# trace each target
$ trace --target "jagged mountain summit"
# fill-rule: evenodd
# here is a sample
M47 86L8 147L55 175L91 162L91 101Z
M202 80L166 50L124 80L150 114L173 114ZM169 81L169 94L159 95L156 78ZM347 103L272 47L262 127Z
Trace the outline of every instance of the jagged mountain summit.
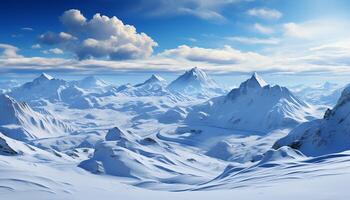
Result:
M160 76L155 74L154 73L151 77L142 83L134 85L136 86L134 87L138 87L149 84L166 84L166 80Z
M1 112L0 117L0 131L9 137L19 140L25 141L33 139L51 137L62 135L72 132L72 128L61 121L51 116L44 115L40 113L33 111L29 105L25 103L20 103L15 100L7 95L0 95L0 108Z
M328 109L325 113L324 118L304 123L299 126L289 133L286 137L282 138L275 143L274 148L278 148L282 146L289 146L293 148L298 149L306 155L311 156L316 156L348 150L350 149L350 106L350 86L344 89L336 105L332 110Z
M203 104L193 107L187 118L187 122L199 122L227 128L232 128L255 131L266 131L281 128L288 128L293 127L301 123L313 118L313 114L314 110L311 106L294 96L287 88L276 85L272 86L268 84L255 72L249 79L241 83L239 87L232 90L226 95L214 98Z
M218 84L203 71L197 67L195 67L188 71L187 71L172 82L167 87L170 91L192 96L200 97L205 98L209 97L218 96L219 94L223 94L224 91L218 86Z
M166 87L166 83L165 79L164 79L158 75L152 75L151 77L142 83L137 84L132 86L131 84L122 86L117 89L118 93L124 94L124 95L137 97L154 96L167 96L171 98L172 99L176 99L176 96L169 92Z
M60 99L59 91L63 89L64 87L68 86L67 82L63 80L54 78L46 73L42 73L41 75L30 82L28 82L16 88L13 88L9 95L13 97L18 100L23 101L30 102L30 101L39 99L44 98L48 100L56 100Z

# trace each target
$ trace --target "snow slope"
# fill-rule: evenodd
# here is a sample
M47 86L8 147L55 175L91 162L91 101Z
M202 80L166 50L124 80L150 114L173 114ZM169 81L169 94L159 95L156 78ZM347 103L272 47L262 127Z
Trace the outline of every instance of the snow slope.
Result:
M166 184L174 184L174 189L209 180L210 177L214 177L213 169L223 169L224 165L212 158L196 153L193 150L184 148L180 146L175 146L160 140L154 136L141 137L130 131L124 131L117 127L109 130L106 135L105 140L96 146L93 157L79 164L80 167L97 174L107 174L119 177L129 178L133 180L134 184L140 187L153 188L161 183Z
M216 82L211 78L203 71L196 67L188 71L187 71L172 82L167 87L170 91L196 97L202 98L206 98L210 97L217 96L224 93L224 90L218 86Z
M350 154L339 149L335 153L313 157L302 149L296 150L295 145L281 146L271 149L276 140L283 137L296 125L314 117L314 109L292 94L287 88L269 85L260 76L256 74L226 95L214 98L203 104L210 97L218 95L208 77L198 69L193 69L188 72L188 79L178 77L184 88L184 94L170 89L162 78L155 75L141 84L113 87L94 77L70 82L56 79L45 74L29 83L28 89L21 88L23 95L27 95L31 106L7 95L0 98L0 122L3 123L0 135L0 199L111 199L117 196L122 199L230 199L234 197L238 199L350 199L346 188L350 177ZM339 105L346 105L347 97L332 111L328 111L324 120L337 116L330 125L337 130L343 126L337 124L343 117L346 125L347 110ZM21 141L13 139L9 133L21 130ZM339 130L339 134L345 142L347 126ZM195 86L204 95L187 93ZM74 127L74 132L70 131L60 133L60 129ZM25 99L19 92L18 99ZM338 114L334 114L336 110L343 110Z
M63 122L51 116L42 114L37 112L33 111L29 105L25 103L20 103L10 97L6 95L0 95L0 108L1 112L0 117L0 131L6 135L12 138L20 140L29 140L38 138L51 137L67 134L73 131L71 127Z
M296 128L290 133L285 137L279 140L275 143L274 147L277 148L281 146L287 145L299 150L305 154L310 156L314 156L332 153L339 152L350 149L350 116L349 118L350 110L350 87L347 87L343 92L336 105L332 110L327 110L325 114L323 119L307 122L301 125Z
M12 90L9 94L10 96L15 98L16 100L25 101L29 103L34 100L37 100L43 98L52 101L56 101L60 100L60 96L59 91L61 90L69 84L65 81L60 79L56 79L51 76L47 74L43 73L32 81L24 84L18 87L12 89Z
M242 83L239 87L230 91L227 95L214 98L203 104L193 107L193 110L188 114L187 121L189 123L204 123L222 127L239 129L257 131L267 131L279 128L289 128L311 119L315 116L314 109L309 105L293 95L287 88L276 85L272 86L268 85L258 74L254 73L251 78Z

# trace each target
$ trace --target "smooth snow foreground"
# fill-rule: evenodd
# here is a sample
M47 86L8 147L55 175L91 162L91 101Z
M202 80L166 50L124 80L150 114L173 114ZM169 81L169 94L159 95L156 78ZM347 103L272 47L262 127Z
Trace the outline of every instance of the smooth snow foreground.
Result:
M134 85L128 84L120 86L110 85L93 76L77 81L66 81L44 74L30 82L0 89L4 92L0 97L0 199L204 199L349 199L350 195L347 190L350 178L350 156L348 116L350 112L349 93L350 89L345 89L334 108L326 111L322 120L322 110L325 104L319 105L304 101L301 95L294 95L289 89L276 85L271 87L257 73L230 92L222 89L204 72L197 67L186 72L177 79L169 84L160 76L154 75L142 83Z

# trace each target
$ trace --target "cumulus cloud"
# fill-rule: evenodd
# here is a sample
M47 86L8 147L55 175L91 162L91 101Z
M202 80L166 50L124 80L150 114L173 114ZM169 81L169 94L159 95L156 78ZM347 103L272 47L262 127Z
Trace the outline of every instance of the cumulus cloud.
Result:
M125 24L116 17L110 17L99 14L100 13L95 14L91 20L86 19L80 11L75 9L72 9L64 12L60 19L62 23L67 30L67 37L63 37L62 32L59 34L49 33L41 35L40 38L43 43L50 44L58 44L69 41L69 45L63 46L68 50L73 51L79 59L103 58L115 60L136 59L149 57L153 52L153 48L158 45L154 40L144 33L138 33L134 26ZM71 42L73 39L78 41Z
M64 53L61 49L57 48L53 48L48 50L45 50L41 51L45 54L51 54L49 53L54 54L63 54Z
M240 43L253 45L256 44L272 45L276 45L280 43L280 39L276 38L264 38L246 37L228 37L227 39L231 41L238 42Z
M53 45L65 43L76 39L77 38L68 33L63 32L57 33L51 32L47 32L45 33L40 35L39 38L39 42L41 42L43 44L49 45Z
M248 15L265 19L277 19L281 18L283 14L279 11L274 9L262 8L254 8L247 11L247 13Z
M22 56L17 54L17 53L19 50L18 48L12 45L6 44L0 44L0 52L2 52L2 54L0 54L0 57L5 58L15 58L22 57Z
M33 49L40 49L41 47L41 45L39 44L34 44L30 47Z
M119 73L121 71L147 70L158 71L181 71L194 66L198 66L208 71L224 73L230 72L247 73L254 71L258 71L267 73L314 74L326 73L327 75L332 74L350 74L350 42L347 40L342 40L335 43L316 45L286 51L281 50L276 47L274 51L261 53L239 51L230 46L226 46L222 48L204 48L198 47L180 46L174 49L170 49L146 59L130 60L119 61L90 59L84 60L57 58L29 57L0 57L0 73L6 73L24 71L35 71L39 72L44 71L66 72L80 74L84 73L107 74ZM291 49L289 45L287 49Z
M190 47L186 45L181 45L174 49L165 50L165 51L159 54L159 56L175 58L176 59L185 59L191 61L200 62L204 62L216 64L234 64L241 63L249 59L253 59L260 60L264 57L256 53L250 52L242 52L233 48L229 46L225 46L220 49L214 49L195 47Z

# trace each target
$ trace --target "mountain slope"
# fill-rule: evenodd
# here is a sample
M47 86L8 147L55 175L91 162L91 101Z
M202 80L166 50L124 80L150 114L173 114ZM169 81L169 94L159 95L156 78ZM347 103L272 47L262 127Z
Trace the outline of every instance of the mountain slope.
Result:
M0 117L0 131L9 137L20 140L29 140L39 138L51 137L56 136L62 135L72 131L70 127L61 121L54 118L50 116L46 116L37 112L33 111L28 104L24 103L20 103L10 97L6 95L0 95L0 108L1 112Z
M310 106L293 95L287 88L276 85L277 86L269 86L258 74L254 73L251 78L242 83L239 88L236 88L230 91L227 95L215 98L214 98L203 104L193 107L187 118L187 122L199 122L221 127L255 131L266 131L281 128L288 128L293 127L312 118L313 114L313 110Z
M151 77L142 83L134 85L134 86L129 85L125 85L118 89L120 94L121 93L130 96L139 96L137 97L144 96L163 96L170 95L169 91L166 88L166 81L161 77L157 75L152 75Z
M170 91L175 92L182 94L199 97L204 98L216 96L223 93L224 91L218 86L216 82L212 79L203 71L196 67L188 71L187 71L172 82L167 87Z
M68 85L66 81L58 79L56 79L51 76L44 73L32 81L26 83L21 86L12 89L12 92L9 93L10 96L15 98L16 100L25 101L29 103L30 101L37 100L43 98L52 101L56 101L60 100L60 96L59 91L63 89Z
M94 76L89 76L77 81L73 81L69 82L70 85L75 86L88 91L91 92L96 92L98 93L105 92L112 87L102 80Z
M290 146L301 151L306 155L315 156L348 150L350 149L350 87L347 87L343 92L336 105L332 110L328 109L325 114L323 119L321 119L305 123L299 126L289 133L286 137L282 138L275 143L274 148L277 148L281 146Z

